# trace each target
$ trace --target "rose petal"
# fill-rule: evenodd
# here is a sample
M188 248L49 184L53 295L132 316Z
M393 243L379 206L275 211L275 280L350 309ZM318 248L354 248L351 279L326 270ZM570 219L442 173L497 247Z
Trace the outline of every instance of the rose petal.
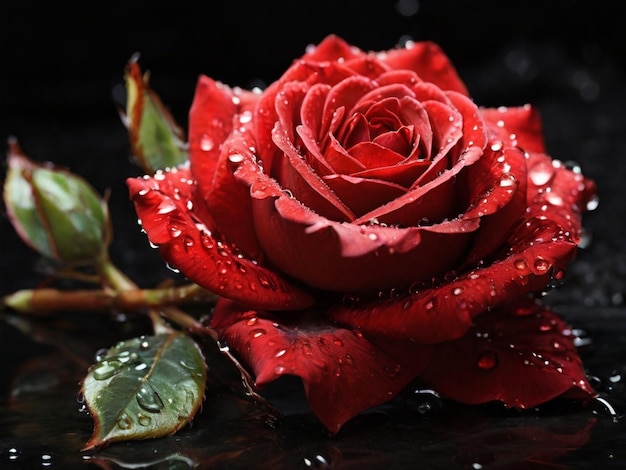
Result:
M542 125L538 111L533 107L527 105L522 107L513 107L485 108L480 110L481 115L490 130L492 134L491 140L499 140L508 145L518 146L528 152L546 153L542 129Z
M444 273L452 267L465 247L472 231L478 227L473 221L452 221L440 226L400 228L348 224L331 221L314 213L295 200L283 195L279 197L268 197L267 191L253 192L253 207L256 231L265 252L270 260L280 269L312 286L333 291L375 291L408 285L417 280L425 280ZM269 187L271 182L263 185Z
M196 85L195 93L189 116L189 151L191 164L195 174L203 176L198 182L203 193L211 192L213 176L219 155L221 151L221 145L232 129L233 125L233 120L239 110L233 91L228 87L205 76L200 76Z
M322 142L322 131L323 111L328 94L332 88L329 84L318 83L311 86L304 97L300 111L300 119L303 125L308 131L313 139L318 142Z
M476 318L474 323L465 336L457 340L436 345L432 359L422 376L423 380L445 396L460 402L474 404L498 400L511 407L518 408L530 408L544 403L573 389L577 389L579 397L591 397L594 393L586 378L585 372L572 340L570 328L553 313L529 300L503 306Z
M363 56L364 52L346 42L337 35L332 34L327 36L317 45L312 45L308 47L305 55L303 58L307 60L321 62L332 61L347 60Z
M151 243L158 246L161 256L172 266L180 269L190 280L211 291L258 308L269 308L278 310L303 308L311 305L312 299L309 294L296 287L276 273L241 255L238 249L224 240L207 225L212 220L202 207L203 202L189 191L190 183L194 184L188 169L174 169L164 173L158 173L152 179L136 178L127 181L137 213Z
M514 227L519 221L525 219L524 215L527 208L526 193L527 185L526 158L518 148L508 147L497 152L487 150L481 159L473 165L457 179L456 188L459 200L470 200L469 207L462 217L481 217L481 228L472 242L472 247L467 259L461 268L473 265L484 258L494 254L505 243Z
M348 207L333 194L326 184L307 162L303 159L284 132L282 128L277 125L273 132L273 138L276 146L284 152L284 157L280 159L280 167L272 174L279 179L282 188L289 191L299 201L318 213L333 220L352 221L355 217Z
M356 219L353 223L360 224L374 219L387 224L398 224L405 227L409 227L423 224L425 221L430 224L440 223L446 219L454 219L462 208L458 208L454 193L455 178L465 167L471 165L480 158L482 151L476 147L467 152L448 170L444 171L435 179L413 189L396 199L383 206L379 207Z
M580 173L580 169L576 172L569 169L561 162L539 153L528 153L528 181L527 204L537 208L537 213L541 213L541 217L557 221L564 231L569 233L573 241L579 242L582 228L580 215L589 205L594 206L597 202L597 190L595 182L586 178Z
M463 335L471 324L472 318L497 305L546 288L552 276L559 277L572 258L576 247L571 241L563 240L559 227L554 224L528 222L520 227L509 243L506 258L464 273L454 280L434 288L417 282L409 291L409 295L401 295L393 299L374 304L368 303L338 306L332 310L329 316L337 322L361 329L365 332L412 340L421 343L433 343L453 340Z
M356 330L345 329L329 322L314 312L298 312L298 320L292 323L293 315L278 317L270 313L251 310L233 303L220 301L216 307L212 323L220 332L230 349L236 351L251 368L256 376L256 385L260 387L284 375L295 375L302 379L310 408L330 432L336 433L346 421L363 411L388 401L406 387L408 383L418 375L430 358L430 347L404 342L390 342L368 338Z
M356 178L380 180L389 182L389 183L398 185L404 188L410 187L426 170L430 168L430 162L427 160L410 160L406 159L398 164L390 166L382 166L375 168L351 172L345 172Z
M425 81L433 83L445 90L453 90L463 94L469 96L467 89L457 73L455 68L448 58L437 44L427 41L407 44L407 47L395 49L379 54L379 60L393 69L406 69L415 71L419 77Z
M332 191L345 203L357 217L371 211L377 207L397 198L406 192L405 188L399 185L385 181L361 178L344 175L329 175L324 180ZM362 196L367 193L367 198Z
M353 76L354 72L336 63L317 64L309 61L297 60L283 75L280 79L266 88L260 97L255 109L254 120L254 131L257 138L257 145L258 153L267 172L271 174L273 167L273 162L276 157L277 150L271 137L273 129L278 118L277 112L275 108L278 93L288 84L300 82L306 83L311 87L318 83L333 85L349 77Z

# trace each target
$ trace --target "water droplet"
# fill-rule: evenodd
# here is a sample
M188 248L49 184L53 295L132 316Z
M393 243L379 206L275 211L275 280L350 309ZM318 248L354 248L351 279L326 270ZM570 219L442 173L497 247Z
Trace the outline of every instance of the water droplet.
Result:
M214 247L214 240L208 235L204 233L201 236L201 242L204 248L208 250L212 250Z
M261 328L257 328L250 331L250 336L254 338L258 338L266 334L266 330Z
M543 186L550 182L555 174L555 170L554 166L544 161L540 161L531 168L529 169L528 174L529 179L537 186Z
M20 452L17 448L13 447L12 447L7 450L9 460L16 460L19 458Z
M516 180L514 176L509 174L503 174L500 178L500 179L499 183L500 187L509 187L514 185Z
M182 230L175 224L171 224L169 227L169 231L172 238L176 238L180 236L182 234Z
M597 196L593 196L587 203L586 205L586 209L587 211L591 211L596 210L599 204L599 199Z
M138 422L140 425L146 427L150 425L151 423L151 418L150 416L139 413L137 416Z
M544 272L548 270L551 266L551 264L546 260L541 258L537 258L539 259L535 260L534 265L535 269L540 272Z
M235 154L231 154L228 158L230 162L236 164L240 163L244 160L244 156L240 154Z
M486 351L479 354L477 365L479 369L486 371L491 371L497 366L498 362L498 357L494 352L490 351Z
M275 367L274 371L277 375L281 375L285 373L286 372L286 368L284 366L280 365Z
M201 150L205 151L209 151L213 149L215 144L213 140L209 135L205 134L201 137L200 144L200 146Z
M278 351L275 355L276 358L281 357L286 354L287 350L286 349L282 349Z
M353 357L349 354L347 354L344 356L344 360L347 365L353 365L354 361Z
M333 343L337 346L342 346L344 345L343 341L339 338L335 338L333 341Z
M491 144L491 150L495 152L499 151L503 148L503 144L502 141L496 141Z
M95 354L95 360L96 362L100 362L104 360L108 352L108 349L106 348L100 348Z
M170 213L176 210L176 206L173 201L172 201L168 199L164 199L159 205L157 209L157 213L161 215Z
M258 318L256 317L251 317L246 321L246 325L248 326L252 326L258 323Z
M123 413L118 419L116 423L117 425L120 429L126 430L131 428L133 424L132 419L125 413Z
M104 360L96 365L91 371L92 375L95 380L106 380L116 374L120 372L122 365L118 361L108 360Z
M463 289L460 287L458 287L453 290L453 295L457 296L462 294L463 293Z
M163 402L158 394L152 387L149 383L145 382L140 388L136 394L136 400L140 407L149 412L156 413L160 412L164 407Z
M514 265L516 269L521 270L526 270L528 267L527 262L523 259L519 259L514 261Z
M185 235L183 238L183 246L185 247L185 251L187 251L193 246L195 242L192 236L188 235Z

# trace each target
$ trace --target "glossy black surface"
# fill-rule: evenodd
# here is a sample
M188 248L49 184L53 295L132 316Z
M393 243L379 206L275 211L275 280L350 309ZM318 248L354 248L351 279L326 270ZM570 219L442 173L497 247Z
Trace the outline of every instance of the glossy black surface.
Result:
M184 128L198 73L205 73L228 84L247 88L272 82L310 44L333 32L364 49L384 50L407 38L435 40L448 53L478 104L488 106L534 104L541 112L548 151L555 158L576 163L599 184L600 206L584 218L590 240L568 271L563 285L551 291L544 299L575 327L585 330L591 342L580 351L600 398L585 408L560 403L519 415L491 407L465 407L439 401L425 394L396 402L354 419L336 437L327 436L305 409L295 384L281 382L268 393L287 412L284 418L273 416L243 398L231 370L227 383L212 383L202 412L191 427L161 440L114 445L99 452L80 453L93 424L77 403L78 384L96 351L146 326L133 323L134 329L109 317L74 314L32 322L2 313L0 328L0 468L374 468L500 469L516 468L624 468L626 429L622 416L626 411L626 204L622 195L626 172L626 17L618 1L496 2L484 1L347 1L315 2L315 6L282 1L252 6L231 2L158 2L107 2L97 6L82 2L3 2L0 6L0 141L15 134L26 153L36 160L53 160L88 178L100 192L111 189L110 203L114 216L113 261L146 288L171 275L139 231L124 183L125 177L141 173L128 159L128 144L114 104L122 85L124 64L137 51L143 68L151 71L151 83ZM20 242L3 215L0 219L0 295L36 285L41 279L37 257Z

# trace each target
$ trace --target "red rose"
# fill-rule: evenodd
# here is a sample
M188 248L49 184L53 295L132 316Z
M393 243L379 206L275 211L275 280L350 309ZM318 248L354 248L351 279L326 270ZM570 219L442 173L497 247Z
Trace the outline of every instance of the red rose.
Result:
M581 211L595 195L594 183L545 156L538 114L530 107L487 109L476 107L449 60L434 43L422 42L381 53L366 53L331 35L292 64L280 79L259 93L235 89L201 76L190 115L190 165L127 182L144 229L165 260L196 283L220 295L211 323L230 347L252 368L259 387L287 373L302 377L310 408L333 433L355 414L392 398L417 377L448 398L472 404L498 400L517 408L531 407L564 394L581 399L593 394L564 322L529 298L562 276L581 237Z

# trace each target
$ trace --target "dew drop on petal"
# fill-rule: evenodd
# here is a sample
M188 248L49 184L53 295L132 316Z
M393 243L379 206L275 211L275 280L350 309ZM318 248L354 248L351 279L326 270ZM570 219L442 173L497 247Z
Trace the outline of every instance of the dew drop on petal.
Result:
M250 336L254 338L258 338L266 334L266 330L261 328L258 328L251 331L250 332Z
M499 184L502 187L509 187L514 185L515 183L515 179L513 175L507 174L503 174L500 179Z
M213 140L209 135L205 134L201 137L200 144L200 146L201 150L205 151L209 151L213 149L215 144Z
M525 270L529 267L524 259L518 259L514 261L514 266L519 270Z
M157 213L161 215L166 214L172 212L176 210L176 206L171 200L167 199L164 199L159 205L157 209Z
M541 258L537 258L539 259L535 260L534 265L535 269L540 272L544 272L548 270L551 266L549 262L546 260Z
M189 235L185 235L185 236L183 239L183 246L187 249L191 248L194 244L195 243L194 239L190 236Z
M236 154L231 154L228 158L231 163L241 163L244 159L243 155L234 153Z
M503 147L503 143L500 141L496 141L491 144L491 150L495 152L500 151Z
M529 179L537 186L541 186L545 185L552 180L555 173L555 169L553 165L543 161L538 161L533 167L529 169L528 174Z

